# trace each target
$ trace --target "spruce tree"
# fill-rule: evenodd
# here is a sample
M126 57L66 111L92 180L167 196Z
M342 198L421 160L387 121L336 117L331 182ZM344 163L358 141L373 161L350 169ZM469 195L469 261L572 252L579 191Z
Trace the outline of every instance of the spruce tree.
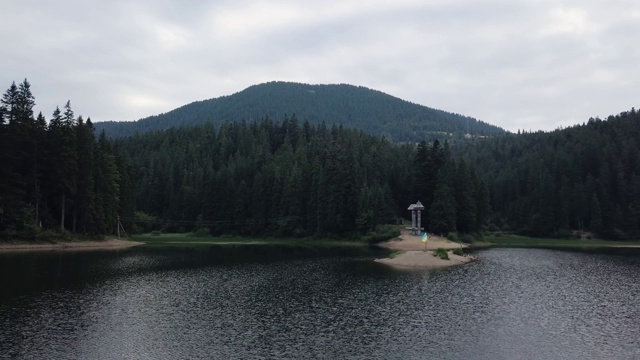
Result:
M596 193L593 193L591 201L590 224L590 230L595 233L598 234L602 232L603 228L602 212L600 202Z
M90 119L85 123L82 117L77 118L76 135L76 146L78 171L76 173L77 192L74 198L74 212L73 231L80 231L84 233L91 232L95 232L95 220L93 219L94 207L96 206L94 177L95 165L94 155L95 139L94 131Z

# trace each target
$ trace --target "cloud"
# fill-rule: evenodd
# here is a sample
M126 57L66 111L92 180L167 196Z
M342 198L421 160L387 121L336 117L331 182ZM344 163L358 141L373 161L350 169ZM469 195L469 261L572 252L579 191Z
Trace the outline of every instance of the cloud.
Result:
M167 111L193 101L231 94L256 83L277 80L317 83L348 83L370 87L413 102L471 116L509 129L548 130L586 121L591 116L608 116L638 105L633 91L640 82L640 52L632 34L640 32L640 5L628 0L594 1L508 0L416 1L295 1L291 0L191 1L111 1L107 2L68 0L49 2L27 0L4 3L0 18L0 31L7 35L0 50L3 61L0 84L8 88L12 80L30 79L39 108L48 117L56 106L71 98L76 113L98 120L132 120Z

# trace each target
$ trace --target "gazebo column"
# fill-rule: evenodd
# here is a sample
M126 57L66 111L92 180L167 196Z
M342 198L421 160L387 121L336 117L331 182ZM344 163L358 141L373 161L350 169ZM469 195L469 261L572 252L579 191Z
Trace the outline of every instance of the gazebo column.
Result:
M412 234L416 235L415 234L416 224L416 211L414 210L412 210Z

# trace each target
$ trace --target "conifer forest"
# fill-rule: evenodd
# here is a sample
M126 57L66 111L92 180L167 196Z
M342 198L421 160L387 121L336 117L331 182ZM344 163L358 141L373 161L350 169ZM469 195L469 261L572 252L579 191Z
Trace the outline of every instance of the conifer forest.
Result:
M464 136L464 130L442 139L432 127L420 142L397 141L327 119L313 122L290 115L181 126L111 139L102 132L97 133L91 119L75 115L70 102L53 110L50 117L34 113L35 100L27 79L17 85L13 83L3 94L0 109L0 238L36 240L57 234L102 235L115 233L119 221L128 232L189 232L204 229L214 235L234 235L296 237L323 236L350 237L368 233L385 224L397 224L409 216L408 205L420 200L425 207L423 222L426 231L439 234L458 233L477 236L490 231L506 231L542 237L566 237L577 231L587 231L606 239L637 239L640 235L640 115L635 109L603 119L590 119L583 124L550 132L520 133L497 132L486 136Z

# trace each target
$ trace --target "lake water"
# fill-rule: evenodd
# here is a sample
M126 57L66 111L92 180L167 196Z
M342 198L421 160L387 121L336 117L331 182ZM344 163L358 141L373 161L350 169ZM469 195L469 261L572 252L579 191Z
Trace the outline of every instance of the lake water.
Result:
M141 247L115 252L0 254L0 358L53 359L231 359L235 358L422 359L640 359L640 254L617 255L534 249L492 249L476 252L479 261L470 265L436 271L395 270L371 261L375 254L370 250L324 250L259 247L211 248L205 251L154 249Z

